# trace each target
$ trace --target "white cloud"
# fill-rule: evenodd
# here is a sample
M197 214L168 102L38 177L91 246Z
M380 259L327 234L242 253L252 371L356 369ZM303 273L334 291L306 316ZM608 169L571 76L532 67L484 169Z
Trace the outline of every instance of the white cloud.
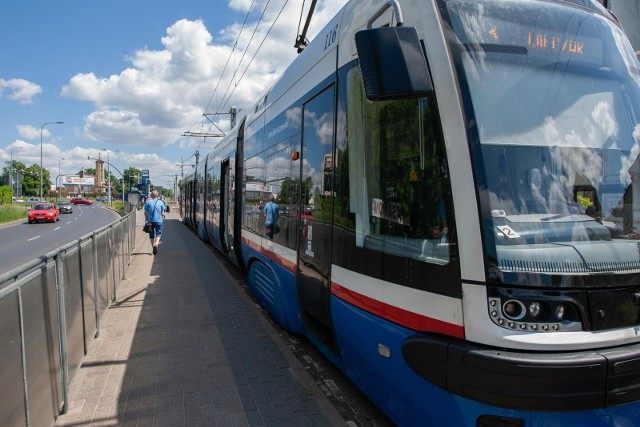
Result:
M42 131L42 137L45 138L51 137L51 134L47 128L42 129L29 125L17 125L16 127L19 135L24 138L31 140L39 139Z
M257 55L254 54L286 0L270 1L261 23L248 48L248 44L260 15L267 2L263 0L254 4L252 14L235 46L242 23L232 24L215 32L217 40L201 20L179 20L169 27L161 41L164 48L160 50L140 49L127 58L132 66L116 74L101 78L93 73L78 73L62 89L61 95L94 103L95 111L85 117L84 139L124 145L143 145L157 147L175 144L182 147L193 145L180 137L186 131L203 132L199 120L204 112L227 112L231 106L240 107L247 105L268 87L296 56L294 45L301 5L293 2L287 5ZM346 0L325 0L319 2L308 34L314 35ZM229 0L228 7L235 10L246 12L251 4L251 0ZM220 116L218 125L224 130L228 129L227 116Z
M42 92L42 88L38 85L32 82L22 79L9 79L11 80L0 79L0 97L2 97L4 92L8 92L7 98L20 103L21 104L31 104L35 96Z
M130 111L120 110L100 110L92 113L85 118L84 134L90 139L96 141L107 141L121 145L138 145L157 146L166 145L176 139L175 130L160 126L156 123L152 122L145 123L141 118L139 113Z

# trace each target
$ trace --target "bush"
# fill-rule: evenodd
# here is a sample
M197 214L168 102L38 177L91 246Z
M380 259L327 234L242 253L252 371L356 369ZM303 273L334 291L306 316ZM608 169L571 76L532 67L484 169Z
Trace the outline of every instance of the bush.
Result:
M5 204L0 207L0 223L10 222L15 220L26 219L28 215L27 212L27 207L19 204L15 204L13 205L9 204Z
M11 202L13 194L12 190L10 186L3 185L1 186L0 187L0 205L7 204L11 204Z

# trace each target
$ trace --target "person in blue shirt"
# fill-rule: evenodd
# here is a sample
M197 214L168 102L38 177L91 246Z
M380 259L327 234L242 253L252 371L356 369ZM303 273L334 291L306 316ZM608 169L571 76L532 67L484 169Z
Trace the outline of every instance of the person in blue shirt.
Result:
M263 209L264 214L265 218L265 234L269 239L273 239L274 232L275 228L279 215L279 208L275 201L275 195L272 194L269 201L265 205Z
M151 231L149 232L149 236L152 247L152 251L155 256L157 253L158 247L162 233L163 227L163 221L165 217L165 212L166 206L164 201L158 198L158 192L155 190L151 192L151 198L146 201L144 207L145 221L151 224Z

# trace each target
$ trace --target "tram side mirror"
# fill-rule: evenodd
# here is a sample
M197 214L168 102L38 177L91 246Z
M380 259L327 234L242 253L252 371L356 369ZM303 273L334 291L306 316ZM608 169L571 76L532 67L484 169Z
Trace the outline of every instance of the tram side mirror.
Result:
M415 27L383 27L359 31L355 35L356 48L358 53L361 71L367 98L372 101L419 98L424 97L433 92L430 73L427 66L427 62Z

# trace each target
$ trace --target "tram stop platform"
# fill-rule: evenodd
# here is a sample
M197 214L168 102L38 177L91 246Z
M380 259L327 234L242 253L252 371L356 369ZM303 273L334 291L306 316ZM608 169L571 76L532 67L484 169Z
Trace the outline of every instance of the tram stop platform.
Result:
M70 384L68 411L57 418L54 426L323 426L359 425L345 419L301 362L289 349L289 345L239 283L243 280L241 273L234 274L215 253L182 223L174 206L166 219L161 243L157 255L153 255L148 235L142 232L143 212L138 211L135 245L126 276L116 291L116 298L101 320L98 338L92 343L82 365Z

